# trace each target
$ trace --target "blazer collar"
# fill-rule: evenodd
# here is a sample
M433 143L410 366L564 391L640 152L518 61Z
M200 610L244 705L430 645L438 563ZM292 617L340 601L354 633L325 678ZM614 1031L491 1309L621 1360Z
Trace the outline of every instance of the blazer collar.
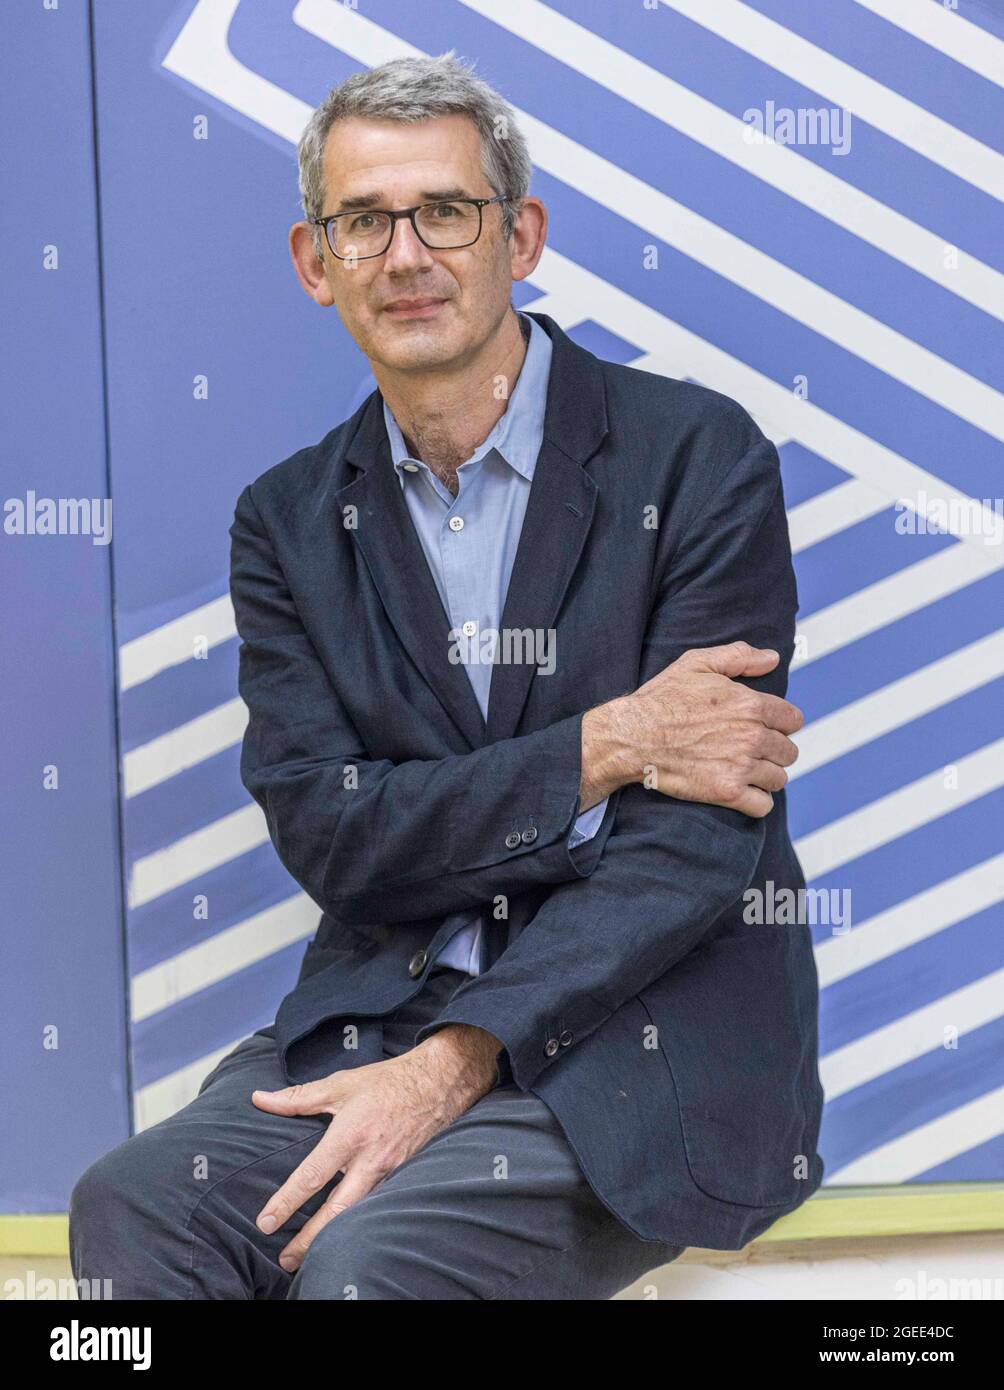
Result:
M450 662L449 621L409 515L393 465L383 414L383 398L378 389L365 402L344 456L360 472L336 494L340 514L353 507L351 531L400 640L472 748L515 734L536 668L531 665L498 665L493 669L486 725L463 665ZM575 344L549 315L531 313L553 342L544 431L502 618L503 629L551 630L593 520L598 485L582 467L598 448L608 430L605 388L601 363L593 354Z

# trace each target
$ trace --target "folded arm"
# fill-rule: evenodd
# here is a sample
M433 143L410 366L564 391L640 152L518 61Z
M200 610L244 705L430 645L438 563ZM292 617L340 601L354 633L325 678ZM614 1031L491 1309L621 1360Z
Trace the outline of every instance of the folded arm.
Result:
M519 936L484 974L463 984L440 1016L419 1030L417 1044L448 1023L475 1025L503 1043L503 1075L525 1090L610 1015L695 948L721 913L741 896L754 874L765 840L765 819L728 807L678 799L636 783L621 790L612 827L598 865L588 879L557 886ZM797 600L777 452L761 435L727 471L678 547L656 598L643 651L643 680L691 649L738 641L773 648L781 658L770 674L742 681L749 689L783 697L793 647Z

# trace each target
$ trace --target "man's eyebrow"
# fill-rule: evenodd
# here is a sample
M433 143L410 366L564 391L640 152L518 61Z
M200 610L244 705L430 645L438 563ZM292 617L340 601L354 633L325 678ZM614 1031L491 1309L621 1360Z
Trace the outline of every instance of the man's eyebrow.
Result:
M463 186L454 186L448 188L436 190L423 190L420 195L424 201L444 201L474 197Z
M370 209L376 207L385 207L383 196L378 193L366 193L343 198L337 207L338 212ZM473 197L463 186L454 186L449 188L426 190L422 190L419 195L422 202L435 202Z

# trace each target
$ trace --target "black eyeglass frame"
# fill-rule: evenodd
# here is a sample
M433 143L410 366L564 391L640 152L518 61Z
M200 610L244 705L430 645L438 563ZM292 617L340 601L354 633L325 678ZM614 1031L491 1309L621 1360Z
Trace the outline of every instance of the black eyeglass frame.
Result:
M483 230L483 207L508 201L507 195L498 195L491 198L463 198L441 199L404 209L394 210L376 208L351 210L321 218L309 218L310 224L323 227L328 247L336 258L343 260L358 260L375 258L384 254L390 249L398 220L408 217L416 236L425 247L434 251L459 249L475 244ZM416 224L416 214L425 207L462 203L476 206L479 214L479 223L477 232L470 242L448 247L433 246L424 239ZM330 227L338 218L354 216L367 212L384 214L391 218L390 231L387 242L380 252L370 253L364 256L342 256L334 249Z

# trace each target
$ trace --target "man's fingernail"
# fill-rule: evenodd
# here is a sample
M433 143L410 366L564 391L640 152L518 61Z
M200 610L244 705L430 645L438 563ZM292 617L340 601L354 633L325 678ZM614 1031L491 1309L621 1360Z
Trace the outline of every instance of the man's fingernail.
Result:
M265 1233L272 1233L276 1228L276 1218L271 1215L260 1218L258 1224L260 1229Z
M296 1262L294 1257L286 1254L279 1256L279 1263L286 1271L292 1271L296 1266Z

